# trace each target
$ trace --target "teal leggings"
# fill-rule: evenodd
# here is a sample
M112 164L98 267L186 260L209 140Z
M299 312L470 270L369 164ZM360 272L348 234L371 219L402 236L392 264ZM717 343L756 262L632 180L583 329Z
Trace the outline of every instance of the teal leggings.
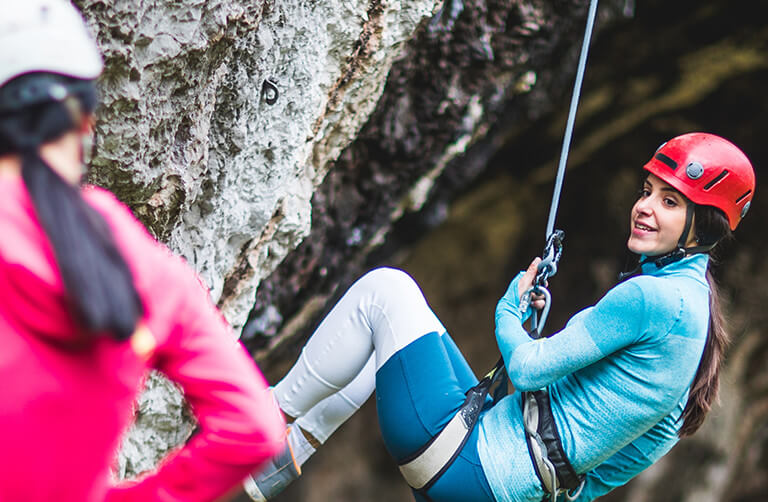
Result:
M466 391L479 382L454 342L447 333L441 334L434 332L420 337L393 355L376 373L376 396L379 421L385 444L391 455L399 462L416 452L443 428L464 402ZM414 492L417 502L494 502L494 498L480 463L477 448L477 426L452 465L426 493Z

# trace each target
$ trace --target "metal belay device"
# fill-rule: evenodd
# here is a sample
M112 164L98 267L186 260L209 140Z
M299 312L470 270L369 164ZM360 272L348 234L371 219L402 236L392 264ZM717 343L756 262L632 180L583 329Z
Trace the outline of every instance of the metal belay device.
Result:
M548 278L556 274L559 260L562 254L564 235L564 231L560 230L554 230L548 237L542 260L538 266L538 271L532 287L525 292L521 297L520 310L521 314L528 310L533 294L544 295L545 305L540 314L534 312L531 318L531 328L530 333L532 337L539 338L542 336L544 324L545 324L551 307L551 294L547 288L547 282Z

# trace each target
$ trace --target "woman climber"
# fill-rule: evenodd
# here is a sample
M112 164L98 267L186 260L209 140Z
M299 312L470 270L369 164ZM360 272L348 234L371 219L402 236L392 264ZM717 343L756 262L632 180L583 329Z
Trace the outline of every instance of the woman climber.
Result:
M727 338L720 311L717 291L709 273L709 251L738 225L754 196L755 176L748 158L733 144L712 134L692 133L676 137L661 146L644 166L646 176L638 199L631 210L628 249L640 256L637 275L617 284L598 303L575 314L561 331L548 338L532 339L522 325L535 309L543 308L543 300L536 295L521 313L521 298L532 288L540 259L513 280L495 309L496 338L514 393L496 400L487 398L475 407L465 393L479 382L444 328L428 306L418 286L402 271L386 268L373 270L354 283L309 339L294 366L272 391L279 406L291 419L286 450L246 483L246 490L254 500L270 499L300 474L300 466L375 390L381 436L419 501L454 502L553 500L560 496L579 501L590 501L621 485L661 458L679 439L697 431L717 395L720 364ZM480 411L476 427L463 426L472 412Z
M97 101L94 80L102 71L101 56L80 15L68 0L0 0L0 297L0 452L0 501L114 502L119 501L219 501L284 445L285 424L257 367L237 342L193 270L150 237L127 209L105 190L79 187ZM197 420L198 430L188 443L167 457L158 469L132 482L113 483L111 470L121 438L134 413L134 404L146 371L154 367L181 386Z

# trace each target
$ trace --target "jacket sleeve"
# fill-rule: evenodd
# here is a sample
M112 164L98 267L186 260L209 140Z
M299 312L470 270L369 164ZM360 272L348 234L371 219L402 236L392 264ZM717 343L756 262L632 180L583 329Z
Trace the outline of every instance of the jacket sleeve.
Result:
M674 425L674 420L669 416L637 439L620 450L594 469L586 474L584 487L576 502L588 502L604 495L614 489L624 485L641 472L656 462L667 453L678 441Z
M497 343L503 358L511 382L518 390L525 391L543 388L565 375L587 366L620 349L638 340L642 334L645 317L649 315L642 288L632 281L623 282L611 290L594 306L580 313L572 319L564 329L547 338L532 339L522 325L530 312L520 313L517 285L522 273L513 280L505 294L497 304L495 315Z
M175 277L174 286L186 292L188 300L182 303L176 313L178 321L168 340L155 354L155 367L180 386L198 422L198 430L188 443L164 459L156 471L146 476L137 483L115 488L108 501L169 501L189 502L214 500L225 494L282 447L285 429L284 421L268 390L264 379L239 342L235 340L220 315L209 301L195 278L187 273L188 277Z
M180 386L198 423L198 430L188 442L165 458L155 470L136 480L123 483L113 488L106 498L107 502L139 501L144 502L199 502L216 500L238 486L242 480L282 448L285 436L285 423L261 373L210 300L208 292L192 269L149 236L129 214L112 221L120 230L119 241L130 242L134 273L144 301L146 325L156 341L156 347L149 359L150 364Z

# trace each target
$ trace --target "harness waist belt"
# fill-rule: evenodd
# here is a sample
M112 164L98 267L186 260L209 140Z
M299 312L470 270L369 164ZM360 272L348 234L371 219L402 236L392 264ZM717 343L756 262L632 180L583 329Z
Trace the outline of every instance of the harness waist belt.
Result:
M528 448L535 470L546 492L554 496L565 491L567 498L576 498L578 494L568 497L568 493L582 486L584 476L579 476L569 462L565 454L552 412L549 394L546 390L523 393L523 416Z

